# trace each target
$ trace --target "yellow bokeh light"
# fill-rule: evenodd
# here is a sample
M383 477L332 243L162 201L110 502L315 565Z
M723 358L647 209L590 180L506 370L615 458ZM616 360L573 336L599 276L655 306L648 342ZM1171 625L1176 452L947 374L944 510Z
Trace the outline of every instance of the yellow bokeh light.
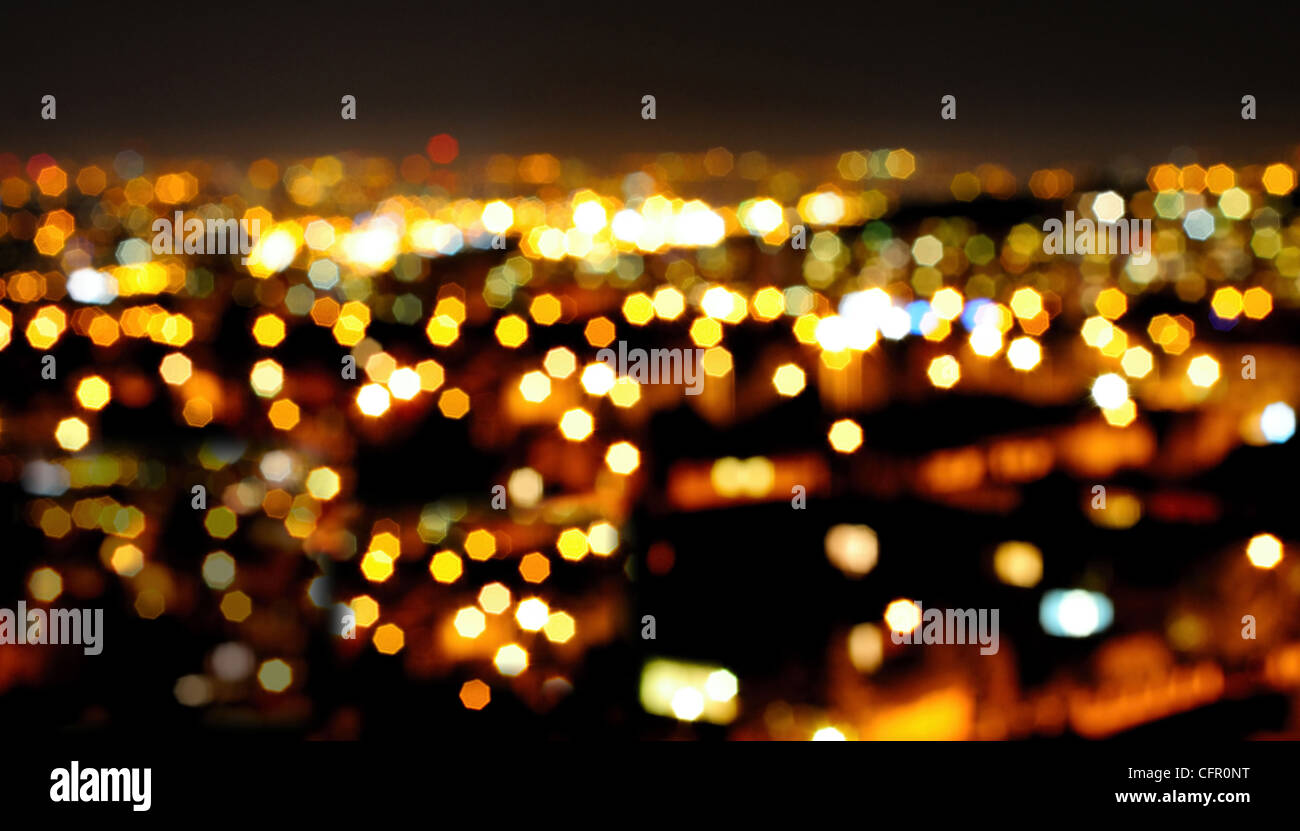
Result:
M927 369L927 376L932 384L938 388L947 389L951 388L960 380L961 374L960 364L954 356L948 355L941 355L932 360Z
M499 320L495 329L495 336L500 343L508 348L516 348L525 342L528 338L528 327L526 321L518 315L509 315Z
M486 629L486 617L482 611L475 607L464 607L459 610L455 616L453 625L458 634L462 637L469 639L477 638Z
M159 364L159 374L168 385L178 386L188 381L192 373L192 364L189 358L182 353L177 352L166 355Z
M496 537L487 529L476 529L467 534L464 544L464 549L470 558L477 561L486 561L494 555L497 549Z
M745 215L745 222L748 228L760 235L766 235L780 227L784 221L784 211L781 204L772 199L761 199L750 205Z
M366 628L378 621L380 614L380 604L368 595L361 595L352 599L350 606L353 612L355 622L358 627Z
M1129 425L1136 419L1137 411L1135 402L1131 399L1127 399L1121 405L1102 409L1103 418L1112 426L1121 428Z
M705 348L716 346L721 340L723 333L721 324L713 318L701 317L692 322L689 332L691 339L697 346Z
M377 417L383 415L389 408L391 404L390 394L387 389L380 384L372 383L365 385L358 390L356 397L357 406L363 414L369 417Z
M854 421L850 419L842 419L835 422L828 432L828 438L832 447L838 452L847 454L856 451L861 445L863 441L863 434L860 426Z
M999 544L994 555L994 569L999 579L1005 584L1026 588L1034 587L1041 580L1043 572L1043 559L1041 550L1036 546L1028 542L1010 541Z
M481 219L484 228L494 234L504 233L510 229L514 222L514 213L510 205L500 200L496 200L485 205L482 212Z
M436 317L440 316L448 318L454 325L458 326L466 320L467 311L464 301L454 295L440 298L434 309L433 314Z
M311 249L317 251L324 251L328 249L335 243L336 235L334 227L328 222L324 220L315 220L308 224L304 232L304 240Z
M338 316L332 328L332 333L338 343L344 346L355 346L364 338L371 319L369 307L360 301L349 301L340 307Z
M701 308L705 315L711 318L726 319L732 315L735 299L731 292L723 286L715 286L704 292L700 300Z
M628 322L638 326L647 324L656 315L652 299L643 292L637 292L627 297L623 302L622 311L625 318Z
M586 535L581 529L571 528L565 530L558 536L556 544L557 550L565 560L578 561L584 558L589 553L589 543Z
M607 395L617 407L626 408L634 406L641 398L640 384L634 379L628 376L621 376L615 382Z
M360 567L365 578L372 582L383 582L389 579L394 571L393 557L383 551L371 550L364 555Z
M1211 300L1211 307L1216 315L1221 318L1227 320L1235 319L1242 313L1244 306L1242 295L1235 287L1223 287L1216 290Z
M1187 377L1196 387L1207 388L1213 386L1218 380L1220 376L1220 367L1218 361L1208 355L1201 355L1192 359L1187 368Z
M564 347L555 347L548 351L543 361L543 365L546 371L552 378L563 379L569 377L576 369L577 363L575 353Z
M902 634L915 630L921 624L921 613L915 602L907 599L897 599L888 604L884 617L886 623L892 631Z
M1095 379L1089 390L1095 402L1102 410L1114 409L1122 406L1129 397L1129 387L1123 377L1115 373L1105 373Z
M426 327L426 334L432 345L446 347L455 342L459 336L459 324L451 317L445 314L432 316Z
M896 179L909 179L916 169L916 159L913 153L905 149L897 149L890 152L886 158L885 166L890 176Z
M264 314L257 318L252 328L253 337L259 345L267 347L274 347L283 341L286 333L284 321L274 314Z
M376 383L386 384L397 367L397 361L393 356L382 350L367 357L364 362L364 369L368 377Z
M724 377L733 370L734 363L731 353L725 348L718 346L706 350L700 359L700 365L707 377Z
M606 227L608 219L607 212L597 199L588 199L576 205L574 209L572 218L574 227L586 234L595 234Z
M662 287L653 294L653 304L656 316L662 320L669 321L675 320L685 312L685 297L679 290L673 287Z
M1296 187L1296 172L1289 166L1282 163L1276 163L1267 166L1261 179L1269 195L1280 196L1288 194Z
M1002 332L994 325L978 325L971 331L968 341L973 352L982 357L993 357L1001 351L1003 345Z
M767 321L774 320L785 312L784 294L781 290L774 287L765 287L756 292L751 301L755 317L760 320Z
M544 632L548 640L554 643L566 643L576 634L576 622L572 616L565 612L559 611L550 614L544 626Z
M798 341L806 345L812 345L817 344L817 330L822 320L814 313L808 313L798 316L795 320L792 327L793 333Z
M591 435L594 429L594 420L588 412L581 408L571 408L564 413L559 423L559 428L566 439L577 442L583 441Z
M605 456L605 461L610 470L621 475L628 475L635 471L640 465L640 454L636 446L624 440L610 445Z
M529 402L538 403L543 402L551 393L551 383L548 375L540 371L535 370L527 373L521 378L518 387L523 398Z
M1100 292L1097 297L1095 303L1098 314L1108 320L1115 320L1124 315L1127 310L1127 297L1119 288L1109 287Z
M478 595L478 601L483 610L489 614L497 615L503 613L511 604L511 593L505 585L499 582L494 582L483 586Z
M80 380L76 392L76 396L81 406L86 409L96 411L101 410L111 401L111 388L107 381L98 375L93 375Z
M498 649L494 658L494 664L500 673L507 676L517 676L523 673L528 667L528 653L520 646L516 644L508 644Z
M335 497L340 492L341 482L340 475L329 467L321 467L312 470L307 477L306 484L309 493L318 500L327 501Z
M399 538L393 533L389 531L381 531L372 535L368 550L382 552L392 560L397 560L401 555L401 544Z
M205 583L211 588L217 590L223 590L229 587L234 581L237 571L235 560L226 551L218 551L208 554L203 563L201 571Z
M1115 327L1102 316L1094 316L1086 319L1081 329L1081 334L1084 340L1089 346L1100 349L1105 346L1115 337Z
M1041 345L1031 337L1025 336L1014 339L1007 349L1007 359L1014 369L1021 371L1029 371L1035 368L1041 362L1042 354Z
M408 401L413 399L421 390L423 386L420 374L415 369L404 367L393 371L389 376L386 383L391 395L398 400Z
M1026 319L1034 318L1043 310L1042 297L1037 291L1029 287L1023 287L1016 290L1013 294L1010 301L1010 308L1017 318ZM944 318L950 320L956 319L957 315ZM960 295L958 301L960 305Z
M530 305L529 312L534 321L540 325L551 325L561 318L563 310L561 303L553 294L542 294L534 298Z
M114 572L122 576L131 577L139 573L144 565L144 555L142 550L133 544L123 544L113 550L109 563Z
M964 300L962 294L954 288L947 287L938 290L931 297L931 308L940 320L950 322L957 319L961 314L964 307ZM1037 298L1041 308L1041 300L1033 289L1028 289L1029 294L1021 295L1020 291L1027 291L1022 289L1013 294L1012 305L1013 311L1016 310L1016 297L1021 296L1021 308L1030 308L1027 304L1031 304ZM1024 317L1017 311L1017 316Z
M463 562L457 554L449 550L445 550L436 553L430 561L429 572L438 583L453 583L463 574Z
M1251 538L1247 546L1246 553L1251 564L1257 568L1264 569L1272 569L1280 562L1283 556L1283 547L1281 541L1275 536L1271 534L1260 534Z
M416 365L415 370L419 377L421 390L425 392L433 392L440 388L445 380L445 372L443 368L438 362L427 358Z
M613 524L604 520L590 524L587 530L586 537L591 553L601 556L608 556L618 549L619 541L619 532Z
M90 434L88 425L78 417L69 417L60 420L54 432L54 436L60 447L69 451L77 451L82 449L89 441Z
M515 618L520 628L526 631L540 631L547 622L550 614L547 604L539 598L528 598L521 601L516 609Z
M39 310L29 323L25 333L30 345L36 350L46 350L53 346L60 338L66 328L66 314L56 306L45 306Z
M284 381L283 369L277 361L268 358L257 362L250 373L250 385L259 397L273 397L281 391Z
M1249 192L1239 187L1232 187L1222 193L1217 206L1219 211L1227 218L1237 220L1245 218L1252 211L1252 199Z
M586 365L580 377L580 383L588 394L595 396L603 396L611 390L616 380L616 375L608 364L601 362Z
M773 374L772 383L779 394L786 397L792 397L798 395L805 388L806 376L803 370L798 365L791 363L786 363L777 368Z
M1136 346L1126 350L1121 359L1121 367L1126 375L1132 378L1143 378L1151 372L1154 367L1154 361L1152 353L1144 347Z

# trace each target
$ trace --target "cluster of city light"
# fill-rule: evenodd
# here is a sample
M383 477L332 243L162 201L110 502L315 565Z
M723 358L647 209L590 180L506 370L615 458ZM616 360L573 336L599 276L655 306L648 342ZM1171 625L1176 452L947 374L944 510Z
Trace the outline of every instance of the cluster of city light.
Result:
M642 707L649 713L685 721L703 720L717 724L729 724L738 715L738 678L724 667L698 664L666 659L655 659L647 662L642 669L640 684L640 699Z
M863 355L916 337L929 385L942 390L978 385L988 369L1041 372L1052 322L1079 321L1077 348L1095 362L1083 380L1107 424L1124 428L1168 386L1188 405L1221 393L1236 361L1198 338L1191 316L1162 312L1141 323L1130 305L1162 283L1186 303L1207 301L1210 326L1221 331L1267 319L1288 295L1271 277L1300 278L1300 253L1275 206L1297 186L1291 166L1158 165L1141 193L1078 192L1067 170L1036 170L1027 187L1042 200L1078 196L1077 210L1106 223L1135 215L1156 220L1155 258L1187 257L1179 278L1129 260L1115 281L1085 263L1078 271L1079 304L1062 297L1062 274L1047 269L1037 228L1019 224L999 240L935 217L906 239L884 221L917 163L907 150L847 151L835 167L840 181L805 190L771 174L744 175L755 195L732 205L676 196L664 177L631 174L617 198L569 185L559 160L544 153L523 158L494 183L537 186L535 195L453 199L443 190L397 193L393 171L325 157L283 167L262 159L248 169L248 189L238 201L213 198L207 179L183 170L151 177L129 165L65 170L49 158L0 181L0 236L25 241L65 273L21 269L4 275L6 307L0 306L0 350L21 334L33 350L46 351L77 335L103 351L134 338L165 348L148 377L86 369L71 381L67 412L41 422L41 438L73 458L26 465L23 487L43 497L120 482L99 469L125 465L98 451L101 412L144 400L141 383L174 398L180 421L192 428L229 422L245 409L196 342L211 338L211 318L184 304L142 302L146 295L209 295L214 277L176 255L155 254L147 241L150 220L180 206L257 225L239 291L254 309L243 332L258 352L235 380L279 438L311 435L322 420L294 367L277 352L302 324L319 326L347 351L358 373L349 417L371 426L426 406L455 421L493 400L464 378L457 387L448 377L480 332L510 364L503 374L520 412L568 450L591 454L602 489L634 489L650 449L638 439L611 434L671 397L588 357L632 328L675 324L704 355L702 369L709 380L751 369L724 345L736 326L780 322L807 351L781 353L757 379L772 399L798 398ZM507 679L536 671L536 634L561 645L576 637L577 621L536 592L557 565L612 555L621 543L616 524L603 518L567 519L556 527L551 547L520 555L517 568L527 594L496 580L471 587L478 564L499 557L498 536L479 527L421 518L421 535L432 547L424 569L437 588L473 589L475 601L447 616L448 629ZM230 540L257 512L281 524L291 540L309 540L330 501L353 486L351 474L282 450L248 457L257 468L201 514L201 527L213 541ZM142 582L134 603L142 618L162 615L168 604L142 509L104 495L39 506L31 520L50 540L92 529L109 536L100 554L110 573ZM726 723L735 717L737 681L725 668L648 663L641 693L646 710L682 720ZM1108 629L1114 609L1102 593L1074 589L1043 594L1039 622L1053 636L1086 637ZM801 275L778 286L733 279L725 242L748 237L763 251L788 245L801 252ZM205 555L199 572L227 622L243 623L256 613L246 569L222 548ZM489 270L481 299L450 283L432 300L404 285L428 281L432 260L503 248L502 262ZM764 498L777 489L777 465L767 456L719 459L709 470L709 485L723 498ZM879 541L870 526L834 525L823 540L827 559L847 577L862 578L877 566ZM1295 435L1295 412L1277 391L1243 406L1243 435L1257 444L1284 444ZM355 570L366 583L389 590L406 569L397 530L385 530L356 548ZM993 571L1004 584L1029 589L1043 580L1043 552L1029 542L1009 541L993 552ZM345 604L382 654L402 653L410 634L367 594ZM984 165L944 179L954 199L1009 198L1017 182L1003 167ZM59 199L73 190L100 199L96 227L126 233L100 256ZM370 331L375 320L417 326L437 360L383 347ZM867 438L857 418L837 415L825 420L825 455L860 453ZM1143 511L1136 496L1117 492L1089 520L1108 528L1131 528ZM1195 263L1241 254L1264 271L1260 285L1239 284ZM621 295L601 307L579 307L555 274L571 268L582 286L620 287ZM536 469L516 468L506 485L513 505L541 505L546 487ZM849 648L859 669L880 664L881 628L869 622L855 629ZM271 657L255 667L262 690L283 693L295 682L293 661ZM1284 560L1283 542L1262 533L1244 545L1250 565L1270 570ZM27 577L32 597L49 602L64 592L64 574L42 565ZM712 151L704 166L715 179L758 162ZM481 710L491 699L491 686L475 678L460 688L464 707ZM897 600L885 612L889 627L914 627L912 601ZM662 281L642 258L676 249L697 250L667 263ZM397 194L369 204L344 198L364 180L367 189ZM581 340L552 346L559 324L580 326ZM268 207L277 188L294 204L277 216ZM816 739L843 739L845 729L827 724L813 732ZM308 592L316 605L325 581L317 576Z

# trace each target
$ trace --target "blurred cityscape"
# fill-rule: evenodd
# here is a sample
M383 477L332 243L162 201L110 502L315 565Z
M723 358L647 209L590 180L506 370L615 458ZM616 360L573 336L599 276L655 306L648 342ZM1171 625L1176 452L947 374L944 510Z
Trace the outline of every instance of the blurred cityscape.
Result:
M0 154L0 458L8 539L0 576L14 605L105 609L104 654L0 642L0 717L9 731L280 732L312 739L421 735L769 739L1015 739L1193 732L1240 738L1298 737L1300 564L1290 550L1300 536L1283 476L1294 468L1300 249L1294 150L1285 157L1041 168L896 147L801 155L727 149L625 155L599 162L548 153L468 155L454 135L437 133L421 151L396 158L358 153L257 159ZM1047 254L1045 224L1069 212L1097 223L1150 220L1149 254ZM916 608L998 610L999 645L899 643L892 633L925 629ZM700 391L618 370L597 357L603 348L699 354ZM247 254L210 248L212 223L254 229Z

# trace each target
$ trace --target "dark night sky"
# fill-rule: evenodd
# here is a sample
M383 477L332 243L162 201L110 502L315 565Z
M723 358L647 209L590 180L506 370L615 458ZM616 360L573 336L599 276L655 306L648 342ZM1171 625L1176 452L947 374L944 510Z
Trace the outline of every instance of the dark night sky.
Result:
M906 146L921 150L958 150L996 161L1041 164L1079 160L1109 162L1125 155L1149 164L1186 145L1229 161L1279 157L1300 135L1300 92L1293 83L1297 8L1270 11L1254 4L1208 6L1089 3L1073 9L1055 4L863 3L831 10L804 4L718 8L699 3L607 3L583 10L568 4L393 3L378 0L362 3L285 4L268 10L234 4L76 5L6 4L3 43L7 69L0 84L0 151L97 154L129 148L165 154L307 155L353 148L396 155L420 151L431 134L448 131L459 138L464 156L543 151L600 158L627 151L700 150L720 143L736 150L821 153L856 147ZM345 92L359 97L359 121L341 121L338 101ZM58 122L40 121L39 99L46 92L58 95ZM1239 99L1247 91L1259 98L1259 120L1241 121ZM939 96L958 95L959 121L939 120ZM640 120L640 97L657 95L658 121Z

